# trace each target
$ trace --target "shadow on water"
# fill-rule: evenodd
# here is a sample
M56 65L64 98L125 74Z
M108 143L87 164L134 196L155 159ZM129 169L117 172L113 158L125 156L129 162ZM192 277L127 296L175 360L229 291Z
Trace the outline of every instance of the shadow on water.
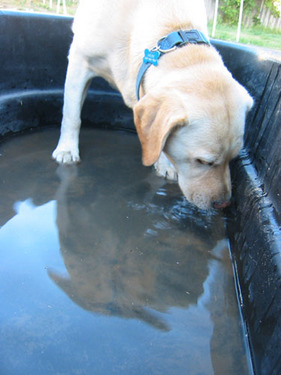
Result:
M189 205L182 197L177 186L155 176L153 170L140 166L140 147L135 135L107 131L83 130L81 138L81 150L83 162L78 166L56 166L49 158L51 147L55 144L57 133L50 130L25 135L8 141L2 145L0 162L2 200L0 240L4 245L0 282L10 286L10 294L19 298L8 298L4 287L0 289L1 301L8 300L2 305L1 322L1 337L6 343L3 366L6 374L14 374L19 366L32 375L36 365L41 374L108 374L112 373L123 374L244 374L248 372L228 250L224 232L223 218L216 212L206 214ZM28 237L27 216L50 204L55 211L54 218L46 218L43 209L34 220ZM36 351L19 344L17 334L24 340L33 340L33 345L51 353L43 360ZM27 217L21 222L22 238L15 246L10 234L17 230L15 224L20 214ZM55 234L48 235L44 220L53 220ZM37 295L32 300L22 296L18 286L24 284L26 293ZM20 362L12 361L12 350L26 355ZM11 261L12 256L19 257L21 264ZM31 254L28 261L22 256L26 252ZM49 309L41 309L48 299ZM13 206L17 208L19 214L14 216ZM63 348L64 355L52 354L53 350L60 354ZM42 334L29 334L36 330ZM17 253L10 248L19 248Z
M54 271L49 271L50 277L72 300L84 309L108 315L140 319L160 329L169 330L169 326L165 322L154 316L151 310L166 311L170 306L186 307L197 300L203 292L203 283L208 273L209 248L215 245L217 238L210 238L208 234L210 227L205 220L190 221L191 212L178 197L178 191L171 196L166 194L165 186L155 191L145 173L140 183L138 181L141 176L135 176L133 170L117 169L114 174L109 166L111 183L103 185L104 175L95 170L95 186L84 183L81 190L80 180L76 178L77 167L58 167L61 183L57 196L57 224L59 231L61 250L68 273L68 277L63 277ZM129 175L131 182L124 186L122 181L128 181Z

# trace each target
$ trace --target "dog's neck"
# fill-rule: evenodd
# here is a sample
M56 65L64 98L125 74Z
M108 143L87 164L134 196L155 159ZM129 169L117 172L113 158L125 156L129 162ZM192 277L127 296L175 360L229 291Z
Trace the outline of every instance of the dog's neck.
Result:
M177 49L182 47L188 44L199 44L210 45L208 38L201 32L197 30L193 29L194 30L182 30L174 31L163 37L158 41L155 47L150 50L146 49L144 53L143 62L139 70L136 81L136 96L138 101L140 98L140 88L146 72L152 65L157 66L160 58L167 53L170 53Z

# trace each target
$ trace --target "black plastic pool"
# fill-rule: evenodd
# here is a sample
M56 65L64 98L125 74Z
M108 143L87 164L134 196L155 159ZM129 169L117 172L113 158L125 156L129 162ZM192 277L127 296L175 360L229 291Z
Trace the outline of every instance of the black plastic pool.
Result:
M273 61L262 52L213 40L231 72L249 91L256 101L247 121L244 151L232 164L234 202L222 218L218 213L203 214L184 201L176 186L157 178L151 170L141 166L131 111L125 107L120 96L98 78L90 91L83 111L82 154L83 164L72 168L58 168L50 158L58 135L68 48L71 42L71 18L9 12L0 12L0 130L1 138L0 165L1 203L0 207L1 289L1 357L0 372L4 374L34 373L47 374L235 374L240 373L281 374L281 241L280 231L281 213L280 182L281 104L280 97L281 81L278 54ZM118 157L127 168L118 169ZM124 142L128 151L120 154ZM115 150L113 154L108 153L108 148Z

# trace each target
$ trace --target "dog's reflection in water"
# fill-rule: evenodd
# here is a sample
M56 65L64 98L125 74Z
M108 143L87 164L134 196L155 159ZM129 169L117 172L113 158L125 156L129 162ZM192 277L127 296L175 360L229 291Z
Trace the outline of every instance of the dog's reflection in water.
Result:
M205 217L201 215L184 201L176 185L155 186L155 184L166 184L152 175L147 176L147 170L136 178L131 178L130 183L125 186L123 182L124 174L114 179L114 184L105 183L106 176L97 173L91 181L81 175L76 178L80 167L73 166L59 166L58 171L61 182L57 195L57 222L61 252L69 275L61 275L54 270L49 270L49 276L74 302L84 309L92 312L121 317L138 319L162 330L168 330L169 326L157 312L164 312L171 307L186 307L191 304L195 304L203 291L203 284L208 274L208 261L211 256L210 251L223 236L223 227L219 216ZM169 194L164 193L169 188Z

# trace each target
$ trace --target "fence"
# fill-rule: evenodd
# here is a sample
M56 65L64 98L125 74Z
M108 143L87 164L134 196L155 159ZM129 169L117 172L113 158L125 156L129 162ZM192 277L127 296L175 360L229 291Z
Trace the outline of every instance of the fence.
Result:
M252 12L254 13L250 16L248 15L244 15L242 24L247 27L253 25L254 21L254 17L258 19L262 26L268 27L272 29L281 30L281 17L277 18L273 16L270 10L265 6L265 2L266 1L262 0L259 5L259 9ZM207 9L208 20L212 21L214 19L215 13L215 1L217 0L205 0L206 9Z

